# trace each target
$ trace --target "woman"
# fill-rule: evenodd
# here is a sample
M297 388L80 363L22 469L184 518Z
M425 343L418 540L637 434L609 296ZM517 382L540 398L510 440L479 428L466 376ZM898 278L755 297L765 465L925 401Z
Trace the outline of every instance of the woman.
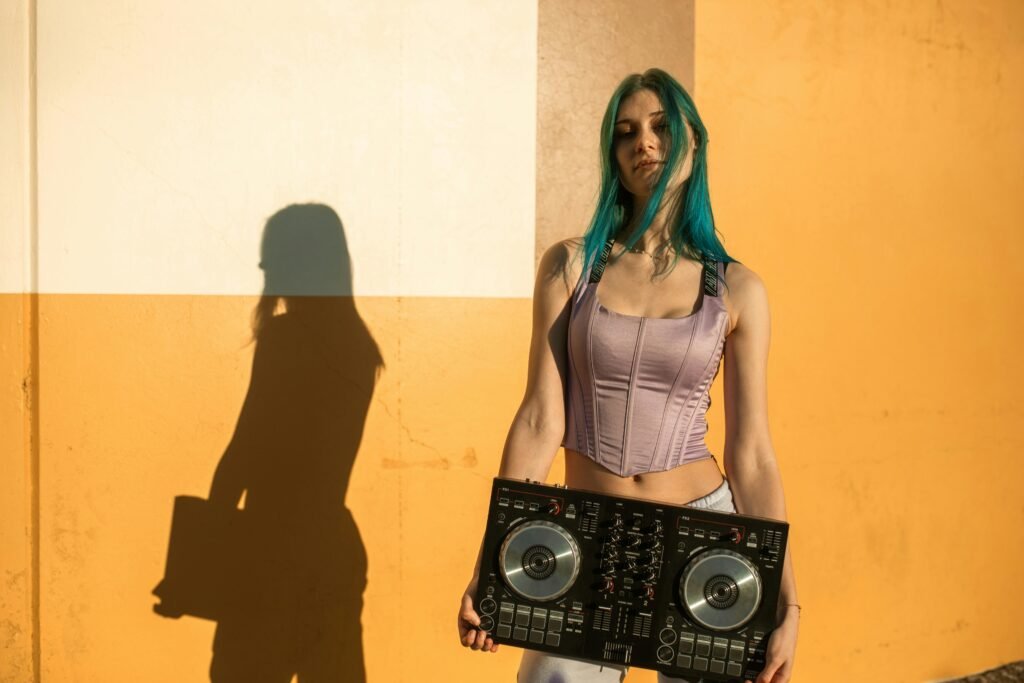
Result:
M769 313L765 287L756 273L730 257L717 239L709 202L706 171L707 133L687 92L666 72L652 69L626 78L611 97L601 128L602 186L594 217L583 239L567 240L548 249L541 260L534 297L534 324L525 397L507 436L499 477L544 481L559 445L565 446L567 487L785 520L783 491L767 424L766 375L769 340ZM790 554L787 548L776 628L768 642L766 667L756 683L785 683L791 676L800 612ZM622 680L627 669L524 649L518 682ZM704 442L708 392L724 355L726 435L723 463L727 480ZM498 646L480 629L473 603L480 568L480 557L462 601L459 616L460 641L474 650L496 651ZM659 673L659 681L677 680Z

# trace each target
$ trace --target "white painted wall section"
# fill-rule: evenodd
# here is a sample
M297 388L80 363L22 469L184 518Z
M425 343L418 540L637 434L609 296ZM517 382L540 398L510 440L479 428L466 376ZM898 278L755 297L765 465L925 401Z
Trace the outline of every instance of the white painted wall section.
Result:
M258 246L266 218L291 203L318 202L332 207L343 220L353 264L355 295L380 296L529 297L532 292L534 235L536 78L536 3L475 0L283 3L266 0L243 4L222 0L198 4L64 0L39 4L39 46L40 290L54 293L257 294L262 288Z

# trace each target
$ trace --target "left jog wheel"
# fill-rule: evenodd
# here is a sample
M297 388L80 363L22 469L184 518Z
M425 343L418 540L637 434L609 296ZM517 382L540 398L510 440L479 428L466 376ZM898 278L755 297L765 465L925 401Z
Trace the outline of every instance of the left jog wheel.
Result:
M526 600L547 601L556 599L568 592L575 582L580 572L581 556L578 544L573 536L558 524L541 520L523 522L509 532L501 546L498 559L501 574L507 586L515 593Z

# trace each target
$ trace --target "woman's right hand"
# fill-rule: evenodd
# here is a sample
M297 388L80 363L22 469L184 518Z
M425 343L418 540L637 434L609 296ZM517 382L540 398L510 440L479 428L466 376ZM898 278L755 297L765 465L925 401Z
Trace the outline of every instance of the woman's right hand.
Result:
M461 604L458 616L458 627L461 644L474 650L482 650L486 652L497 652L499 645L492 640L487 632L478 628L480 623L480 618L473 606L473 596L476 591L477 581L473 580L467 588L461 600Z

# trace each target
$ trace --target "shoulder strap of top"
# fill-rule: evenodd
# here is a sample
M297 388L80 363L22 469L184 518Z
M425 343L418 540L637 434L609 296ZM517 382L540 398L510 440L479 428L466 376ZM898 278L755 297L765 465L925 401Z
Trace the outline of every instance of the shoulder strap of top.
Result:
M702 258L703 266L703 272L704 294L714 297L718 296L718 286L719 274L718 263L705 254Z
M716 298L719 293L720 264L705 254L702 258L703 268L703 286L705 294ZM601 280L614 243L614 238L610 238L605 244L590 272L589 284L596 284ZM720 270L724 273L724 267Z
M594 284L598 283L602 277L614 242L614 238L610 238L605 244L590 272L589 283Z

